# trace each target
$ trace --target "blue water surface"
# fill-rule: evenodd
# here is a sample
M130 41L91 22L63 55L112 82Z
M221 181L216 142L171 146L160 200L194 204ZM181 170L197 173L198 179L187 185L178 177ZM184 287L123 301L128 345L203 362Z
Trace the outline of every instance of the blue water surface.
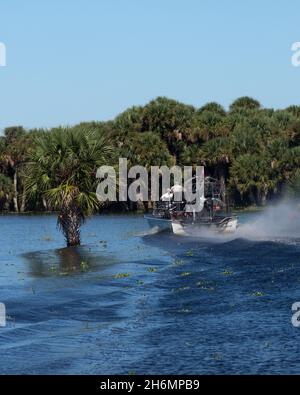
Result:
M82 228L82 247L65 249L63 237L56 228L56 216L0 216L1 237L0 254L0 301L7 305L7 327L0 327L0 374L248 374L300 374L300 329L291 324L291 305L300 299L300 242L296 239L272 240L248 240L240 237L211 239L178 237L168 234L150 234L142 216L115 215L94 217Z

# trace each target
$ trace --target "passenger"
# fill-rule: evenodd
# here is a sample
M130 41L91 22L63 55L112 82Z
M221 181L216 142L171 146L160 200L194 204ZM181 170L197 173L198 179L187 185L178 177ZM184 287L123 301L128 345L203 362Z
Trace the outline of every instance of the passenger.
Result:
M161 201L171 202L171 201L173 197L173 192L172 194L171 189L168 188L166 193L161 196Z
M171 191L173 194L183 192L184 190L182 186L178 184L175 184L171 189Z
M177 184L175 184L171 189L172 195L173 193L174 199L175 201L179 201L179 198L182 201L184 201L184 197L183 195L184 189L181 185Z

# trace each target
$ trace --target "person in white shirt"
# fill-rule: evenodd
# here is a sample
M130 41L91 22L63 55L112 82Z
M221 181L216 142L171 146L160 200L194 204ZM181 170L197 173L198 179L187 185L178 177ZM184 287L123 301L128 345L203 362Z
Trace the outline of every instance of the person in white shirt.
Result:
M174 194L175 193L179 193L184 191L183 187L181 185L177 184L176 184L171 188L171 192Z
M176 184L171 188L171 192L173 195L173 197L175 201L180 201L184 200L184 196L183 195L184 189L181 185L177 184Z
M171 189L168 188L166 193L164 193L161 197L161 201L166 201L171 202L171 201L173 197L173 193L171 193Z

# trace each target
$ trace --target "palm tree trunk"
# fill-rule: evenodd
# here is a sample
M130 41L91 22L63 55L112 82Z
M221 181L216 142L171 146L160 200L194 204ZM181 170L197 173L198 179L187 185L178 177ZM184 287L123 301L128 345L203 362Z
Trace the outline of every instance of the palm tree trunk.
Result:
M21 203L21 207L20 210L22 214L25 210L26 204L26 196L25 191L23 191Z
M15 168L13 183L14 187L14 195L13 199L15 212L19 212L18 201L18 190L17 185L18 187L17 182L17 168Z
M216 168L217 178L225 185L226 185L228 176L228 169L226 164L220 163L222 164L218 164Z
M267 202L268 190L264 188L260 193L260 204L261 206L265 206Z
M69 221L69 226L67 232L67 246L75 246L80 245L80 228L79 219L76 213L70 213Z
M254 192L256 191L252 188L254 187L252 187L249 192L249 196L250 202L252 205L257 205L257 193Z
M72 246L76 246L80 245L80 218L77 211L72 209L66 208L60 214L58 220L58 222L61 227L66 240L67 245L68 247Z
M48 209L48 207L46 199L43 197L42 199L42 203L45 210L47 211Z

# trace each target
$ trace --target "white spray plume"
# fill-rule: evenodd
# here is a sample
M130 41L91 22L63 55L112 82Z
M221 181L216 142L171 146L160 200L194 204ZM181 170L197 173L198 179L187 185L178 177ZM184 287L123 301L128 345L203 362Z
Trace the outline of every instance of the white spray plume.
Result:
M286 200L273 206L269 207L263 212L256 216L255 220L248 221L240 226L237 233L238 237L253 239L296 239L300 238L300 205L299 201L293 200Z

